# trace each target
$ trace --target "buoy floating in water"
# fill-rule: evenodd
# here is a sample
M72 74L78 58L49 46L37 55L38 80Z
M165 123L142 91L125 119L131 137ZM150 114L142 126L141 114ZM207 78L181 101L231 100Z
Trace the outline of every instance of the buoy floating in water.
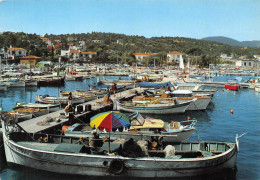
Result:
M234 112L232 108L230 112L232 115Z
M224 89L222 89L222 92L224 92Z
M190 117L188 115L187 120L190 120Z
M217 97L219 96L218 94Z

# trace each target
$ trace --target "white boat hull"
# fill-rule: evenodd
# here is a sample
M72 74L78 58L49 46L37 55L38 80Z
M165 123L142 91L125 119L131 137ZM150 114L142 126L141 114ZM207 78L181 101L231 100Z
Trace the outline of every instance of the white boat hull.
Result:
M7 162L17 164L51 172L66 174L96 176L105 176L136 177L180 177L195 176L203 174L219 172L221 170L234 167L237 159L237 151L236 144L232 144L228 150L220 154L213 156L201 158L193 158L175 159L151 157L132 158L119 156L97 155L93 154L60 152L54 151L58 144L41 143L33 142L19 142L17 143L8 139L4 132L4 144ZM111 165L113 161L118 161L119 159L122 163L122 171L114 172L109 171ZM192 145L194 149L200 149L200 144L189 144L188 142L187 146Z
M25 84L25 86L37 86L38 85L38 81L26 81Z
M23 81L19 81L21 82L9 82L7 83L9 87L25 87L25 82Z
M169 105L159 106L158 104L154 104L149 106L131 106L125 105L115 100L114 103L114 109L128 112L135 112L137 111L142 114L171 114L184 113L190 104L190 103L194 101L194 100L188 102L182 103L175 105Z
M43 97L39 95L37 95L36 98L36 102L42 103L45 104L60 104L64 105L68 104L67 97ZM82 95L81 97L72 99L71 101L70 99L71 103L72 104L77 104L84 103L85 99Z

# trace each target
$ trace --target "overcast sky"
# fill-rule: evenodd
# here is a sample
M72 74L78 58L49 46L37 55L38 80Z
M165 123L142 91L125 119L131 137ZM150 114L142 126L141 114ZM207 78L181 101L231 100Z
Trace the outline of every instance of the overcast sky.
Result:
M196 38L198 39L210 36L226 36L240 41L249 40L260 40L260 0L0 0L0 31L12 31L17 32L36 33L42 35L46 34L85 33L94 31L101 32L105 32L122 33L128 35L141 35L147 37L155 37L164 36Z

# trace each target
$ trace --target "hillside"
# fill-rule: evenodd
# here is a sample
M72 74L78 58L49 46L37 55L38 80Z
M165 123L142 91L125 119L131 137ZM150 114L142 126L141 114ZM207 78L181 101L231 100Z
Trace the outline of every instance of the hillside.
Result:
M234 39L222 36L213 36L215 37L210 37L202 38L202 40L211 41L217 42L225 44L232 46L250 47L260 47L260 41L243 41L241 42Z
M98 32L74 34L63 34L59 35L51 34L45 34L44 37L50 40L56 49L48 49L42 37L36 34L29 34L22 32L12 33L14 32L5 32L0 35L0 48L19 47L26 49L31 54L46 59L58 61L57 60L62 50L68 50L70 46L76 46L80 47L80 51L91 52L96 52L97 54L90 60L93 62L109 62L113 63L118 62L131 64L137 62L133 54L134 53L157 53L157 55L145 59L146 63L154 62L154 58L159 64L166 64L167 58L167 53L173 51L177 51L185 54L184 59L186 62L189 54L192 58L191 64L199 61L202 66L206 66L210 63L217 63L221 54L233 55L234 57L247 56L252 56L256 54L260 54L260 48L242 48L238 46L232 46L224 44L226 42L219 43L206 40L202 40L182 37L155 37L147 38L143 36L130 36L122 34ZM68 61L70 57L68 57L63 61ZM237 43L234 39L233 44ZM80 44L84 41L84 45ZM82 59L78 60L82 62Z

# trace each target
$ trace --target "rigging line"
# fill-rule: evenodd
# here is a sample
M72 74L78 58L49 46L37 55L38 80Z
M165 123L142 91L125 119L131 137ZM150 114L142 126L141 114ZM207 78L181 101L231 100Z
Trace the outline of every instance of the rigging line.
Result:
M195 130L195 131L198 137L198 142L202 141L203 143L203 140L199 135L196 129Z

